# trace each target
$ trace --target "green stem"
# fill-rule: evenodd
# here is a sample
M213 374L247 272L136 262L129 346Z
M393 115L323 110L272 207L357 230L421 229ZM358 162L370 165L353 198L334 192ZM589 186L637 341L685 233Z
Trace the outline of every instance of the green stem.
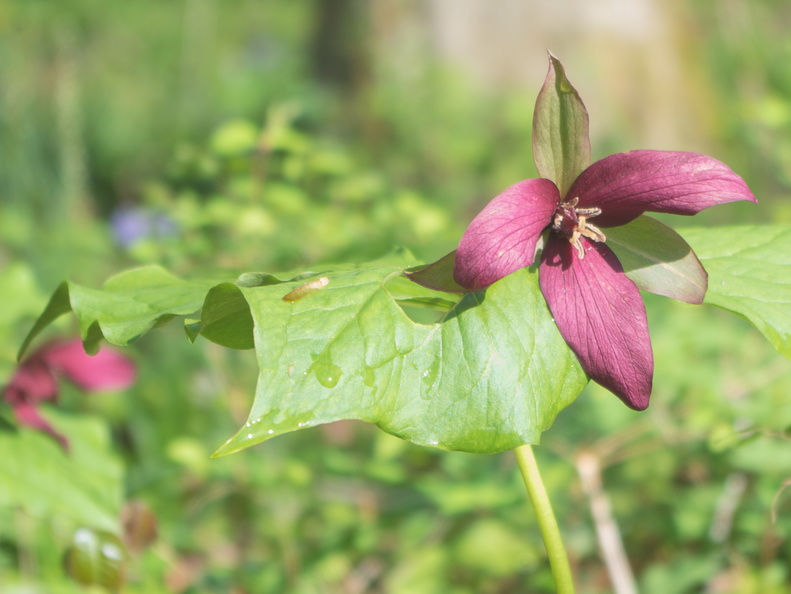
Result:
M537 518L547 552L558 594L574 594L574 584L567 554L564 547L557 522L554 515L549 498L541 478L531 445L523 445L515 449L515 453L526 488Z

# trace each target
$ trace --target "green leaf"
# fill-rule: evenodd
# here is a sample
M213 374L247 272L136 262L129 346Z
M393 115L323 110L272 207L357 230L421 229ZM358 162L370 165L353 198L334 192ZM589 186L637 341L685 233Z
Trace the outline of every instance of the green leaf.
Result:
M111 278L100 291L69 283L62 284L34 329L31 338L57 315L72 310L78 318L85 343L97 348L101 338L123 346L175 316L201 312L200 319L187 321L187 334L194 340L199 335L234 349L255 346L260 370L256 398L247 425L218 452L230 453L285 432L342 419L358 419L374 423L390 433L419 444L475 452L495 452L538 441L558 413L577 396L588 380L557 330L540 291L535 269L518 271L483 292L461 296L428 289L408 280L403 269L414 264L413 257L402 249L364 267L298 274L286 281L269 274L247 273L233 283L185 282L156 267L139 268ZM408 317L400 304L427 307L443 317L439 323L419 324Z
M690 246L676 231L653 218L646 216L641 216L626 225L606 229L607 244L617 255L627 275L642 290L677 299L688 303L699 304L703 302L707 286L707 274Z
M207 291L217 283L208 281L197 282L181 280L158 266L149 266L123 272L109 279L101 289L91 289L69 282L62 283L55 292L46 308L26 338L20 350L20 358L31 342L44 328L58 317L72 310L79 321L83 341L87 352L95 352L102 337L112 344L127 346L151 329L165 324L175 316L194 313L201 308Z
M241 349L254 349L253 334L253 321L249 307L238 286L231 283L223 283L210 289L205 299L200 318L197 324L186 326L189 338L194 342L198 335L202 335L209 340L230 348Z
M53 439L44 433L23 428L13 432L0 431L0 449L4 454L0 459L0 505L21 507L33 515L48 517L59 515L67 516L81 525L118 533L120 529L119 516L123 492L123 466L112 450L105 423L99 419L69 416L47 408L45 414L58 430L68 436L70 449L68 453Z
M682 233L698 255L709 275L709 287L704 302L738 314L754 325L780 353L791 358L791 229L786 226L734 226L732 227L683 229Z
M68 283L62 282L57 288L51 297L45 309L36 321L33 327L26 337L17 354L17 360L21 360L34 338L45 328L60 316L70 311L71 307L69 301L69 290Z
M296 301L282 299L304 283L304 279L282 284L241 288L255 320L255 340L260 372L256 396L247 424L215 454L224 455L292 430L344 419L358 419L377 424L385 431L418 444L472 452L495 452L538 441L558 413L577 396L588 380L557 330L538 287L536 270L521 270L496 283L484 293L467 294L438 324L422 325L411 321L384 287L388 281L402 275L402 266L376 266L364 269L320 273L328 282Z
M590 149L588 113L578 93L568 80L563 67L559 60L549 53L549 70L543 86L537 98L533 118L533 133L532 140L534 161L540 176L551 180L558 186L561 196L565 197L566 193L575 179L590 163Z

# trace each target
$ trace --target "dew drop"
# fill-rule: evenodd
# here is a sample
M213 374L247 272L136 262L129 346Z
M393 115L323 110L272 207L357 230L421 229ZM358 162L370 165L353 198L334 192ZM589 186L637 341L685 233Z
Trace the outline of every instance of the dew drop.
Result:
M253 438L253 434L252 433L248 433L247 435L247 439L251 439Z
M321 385L327 388L333 388L337 385L342 373L341 369L336 365L330 362L316 362L314 365L314 369L317 379Z
M424 370L420 375L424 387L421 391L421 397L425 399L430 397L428 390L433 387L437 379L439 372L439 365L437 364Z
M366 387L370 388L374 388L375 382L375 375L374 370L366 366L363 370L363 382Z
M270 435L274 434L274 430L271 429L267 431L267 434Z

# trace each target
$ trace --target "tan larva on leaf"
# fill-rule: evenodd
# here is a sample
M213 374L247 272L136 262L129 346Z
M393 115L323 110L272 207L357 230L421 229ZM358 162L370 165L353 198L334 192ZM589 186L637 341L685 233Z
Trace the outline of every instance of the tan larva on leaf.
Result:
M312 280L301 285L286 294L282 299L287 302L293 302L304 298L314 292L326 287L329 283L329 277L321 277L318 279Z

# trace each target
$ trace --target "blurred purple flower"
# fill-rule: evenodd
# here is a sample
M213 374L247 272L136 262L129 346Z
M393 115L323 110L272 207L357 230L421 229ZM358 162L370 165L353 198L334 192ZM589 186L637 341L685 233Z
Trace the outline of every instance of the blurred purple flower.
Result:
M38 405L44 401L58 401L58 377L62 375L86 392L124 389L132 385L136 377L136 367L130 359L110 349L102 349L94 356L87 356L79 339L64 341L56 340L42 346L19 365L10 382L3 390L4 399L13 408L18 424L46 432L59 441L64 448L68 450L68 440L39 414Z
M178 224L163 213L158 213L142 207L121 206L112 213L110 222L114 237L117 243L124 248L128 248L141 239L150 238L161 238L174 235L178 230Z

